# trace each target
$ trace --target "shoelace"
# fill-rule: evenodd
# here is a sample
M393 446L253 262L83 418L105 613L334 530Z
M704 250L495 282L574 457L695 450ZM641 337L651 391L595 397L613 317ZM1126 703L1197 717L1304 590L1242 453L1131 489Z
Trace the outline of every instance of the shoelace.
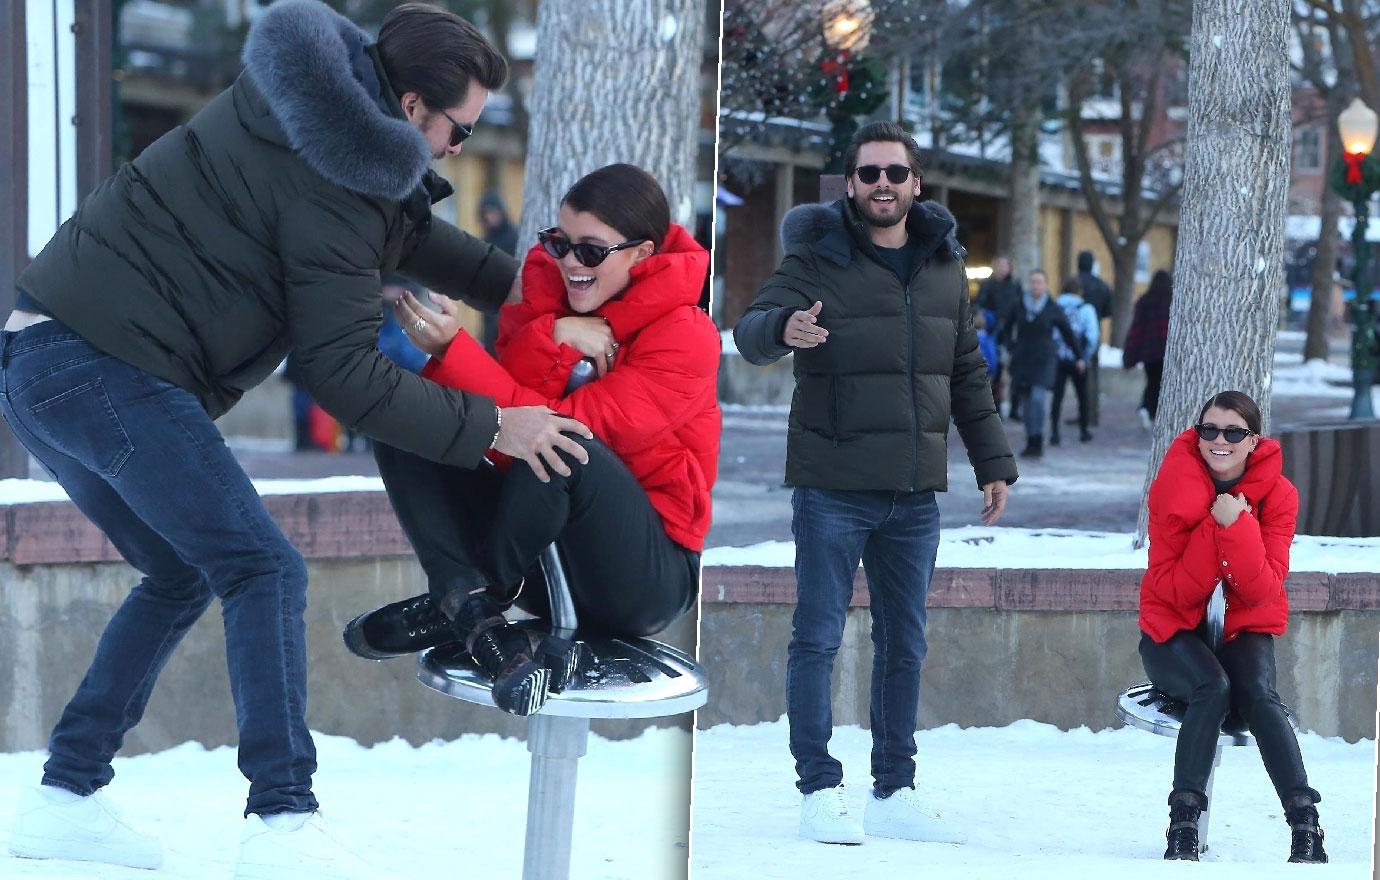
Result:
M842 786L838 786L828 790L826 806L831 807L833 812L840 816L848 816L850 813L844 794L844 790Z
M438 619L441 615L434 613L430 596L426 596L404 606L402 613L402 620L410 638L415 638L418 633L425 635L442 626L442 621Z
M1322 830L1311 827L1295 827L1292 834L1291 849L1291 858L1316 859L1323 840Z

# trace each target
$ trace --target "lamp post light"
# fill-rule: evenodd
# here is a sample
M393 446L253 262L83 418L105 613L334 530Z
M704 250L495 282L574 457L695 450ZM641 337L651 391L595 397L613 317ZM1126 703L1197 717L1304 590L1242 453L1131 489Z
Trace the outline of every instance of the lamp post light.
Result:
M822 7L824 38L829 47L840 52L859 52L865 49L870 41L870 33L875 14L870 0L827 0Z
M868 76L861 76L854 57L867 48L875 15L871 0L827 0L820 5L823 38L828 50L819 67L824 76L819 91L819 101L827 107L826 113L831 123L830 149L825 169L826 173L841 173L843 169L842 155L857 128L855 115L870 112L872 84Z
M1368 269L1369 256L1366 238L1369 199L1380 187L1380 163L1373 155L1377 133L1378 115L1358 99L1354 99L1339 118L1344 157L1332 170L1332 187L1352 203L1355 222L1352 237L1355 266L1353 276L1355 294L1352 306L1353 336L1351 353L1354 395L1350 415L1352 419L1375 419L1371 398L1371 390L1380 356L1380 346L1377 342L1374 307Z

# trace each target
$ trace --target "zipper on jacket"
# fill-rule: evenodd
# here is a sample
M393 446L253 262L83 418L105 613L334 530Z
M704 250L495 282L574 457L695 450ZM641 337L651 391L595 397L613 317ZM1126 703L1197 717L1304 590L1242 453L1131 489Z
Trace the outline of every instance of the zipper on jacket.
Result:
M908 354L908 373L907 378L912 416L912 471L908 491L915 491L918 482L919 432L918 412L914 382L915 378L914 324L910 284L908 280L904 286L904 296L906 312Z

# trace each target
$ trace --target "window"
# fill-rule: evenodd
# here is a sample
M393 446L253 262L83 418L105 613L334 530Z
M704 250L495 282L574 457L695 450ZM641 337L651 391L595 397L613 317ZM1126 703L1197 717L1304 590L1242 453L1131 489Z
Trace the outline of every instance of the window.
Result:
M1308 126L1296 129L1294 145L1294 170L1299 171L1316 172L1322 169L1322 149L1320 129L1316 126Z

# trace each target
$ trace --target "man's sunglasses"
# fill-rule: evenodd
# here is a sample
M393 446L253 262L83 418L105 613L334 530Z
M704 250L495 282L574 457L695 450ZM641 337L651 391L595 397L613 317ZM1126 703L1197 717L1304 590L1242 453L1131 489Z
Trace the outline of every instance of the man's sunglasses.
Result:
M569 253L573 253L577 261L585 267L594 268L606 260L609 255L615 252L640 245L649 239L630 240L611 246L600 246L588 243L574 243L555 226L538 232L538 239L544 250L555 259L562 259Z
M858 178L863 184L870 185L877 183L884 171L890 183L898 185L904 183L912 173L912 169L906 164L892 164L884 167L874 165L864 165L855 167L855 172Z
M1227 443L1236 444L1255 433L1249 429L1236 426L1221 428L1210 423L1203 423L1195 426L1196 432L1202 440L1211 442L1217 439L1219 434L1225 437Z
M452 130L450 136L449 144L452 148L460 145L473 134L473 127L465 125L457 121L443 110L442 113L452 125Z

